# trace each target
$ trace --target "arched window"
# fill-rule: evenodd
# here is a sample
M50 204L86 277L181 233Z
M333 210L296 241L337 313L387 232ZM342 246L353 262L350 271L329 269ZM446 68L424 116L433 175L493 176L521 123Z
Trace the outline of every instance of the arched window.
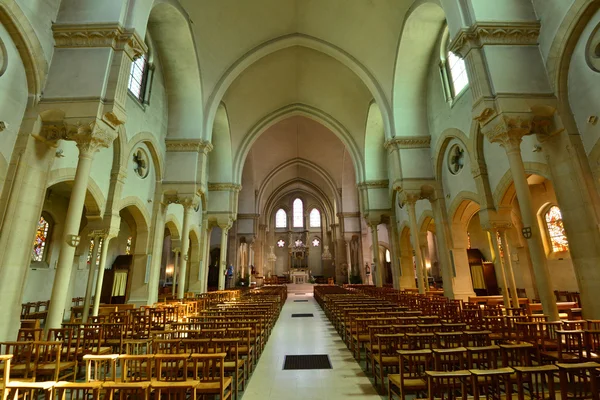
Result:
M320 240L319 239L315 237L312 241L313 248L314 247L319 247L320 243Z
M128 86L128 88L132 95L141 102L144 102L145 98L146 91L146 87L148 80L149 71L147 59L147 55L145 54L132 61Z
M42 214L38 222L36 233L33 243L32 256L31 260L34 262L41 262L45 260L46 255L47 251L49 234L50 230L50 223Z
M133 237L129 236L126 243L126 255L131 255L132 239L132 238Z
M287 226L287 214L283 209L279 209L276 213L275 218L275 227L278 228L286 228Z
M303 203L301 199L298 198L294 200L293 205L293 227L295 228L304 226L303 215Z
M391 254L389 250L390 249L386 249L385 254L385 261L388 263L392 262L391 261Z
M443 84L446 97L446 100L450 102L465 90L469 83L465 61L459 56L449 50L449 30L446 28L442 37L442 42L440 58L441 58L440 66Z
M561 252L569 250L568 239L567 239L563 225L562 214L560 210L557 206L551 206L545 214L545 219L548 236L552 248L552 252Z
M454 98L463 91L467 87L469 82L467 73L466 68L465 61L461 58L448 50L447 63L451 79L452 87L452 94Z
M319 209L313 208L310 213L310 218L309 216L310 223L310 227L314 228L318 228L321 227L321 217Z

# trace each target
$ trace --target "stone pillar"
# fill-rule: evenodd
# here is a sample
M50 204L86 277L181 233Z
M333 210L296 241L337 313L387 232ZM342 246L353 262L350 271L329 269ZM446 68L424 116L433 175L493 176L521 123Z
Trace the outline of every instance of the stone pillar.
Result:
M167 209L167 205L162 202L162 195L159 190L155 198L156 206L153 226L154 232L151 253L151 268L148 286L148 296L147 305L152 305L158 302L158 295L159 287L162 256L164 240L165 222Z
M371 273L375 272L376 286L382 288L384 280L383 266L381 260L379 249L378 230L378 223L370 223L369 225L371 229L372 240L372 244L371 249L372 249L373 261L375 264L375 270Z
M101 300L102 287L103 283L105 269L107 256L108 252L108 248L113 237L114 236L104 235L100 258L100 262L98 266L95 295L93 309L93 316L98 316L99 307Z
M225 290L225 281L226 277L225 274L227 266L227 254L228 236L228 232L231 226L230 223L226 225L218 225L221 229L221 239L220 258L219 271L218 290Z
M425 286L426 290L429 290L429 277L431 265L431 257L429 253L429 246L427 232L419 232L419 239L420 251L422 256L423 264L423 274L425 282ZM429 262L430 268L426 267Z
M79 150L79 158L64 226L57 267L45 329L60 328L63 321L64 309L73 263L75 248L81 239L79 235L80 225L91 167L94 155L101 147L109 147L118 135L112 130L102 130L93 122L87 125L80 125L66 132L66 138L75 141Z
M206 217L203 221L205 232L203 244L202 267L203 272L201 278L202 279L201 286L201 293L207 293L207 286L209 270L210 250L210 239L212 232L212 227L209 223Z
M444 295L451 299L455 299L455 292L454 287L455 283L454 274L452 268L452 260L450 259L449 240L451 237L448 231L448 218L445 206L445 201L443 195L440 191L429 198L431 204L436 226L436 232L438 249L442 275ZM470 274L464 274L458 279L465 279L471 282L471 278Z
M496 267L500 273L500 285L502 286L502 290L503 300L505 307L510 308L511 304L506 275L506 265L503 260L501 254L506 252L506 250L502 251L502 249L498 240L498 232L497 228L489 231L488 230L495 255L494 260L495 269ZM518 300L516 306L514 305L511 306L514 307L518 307Z
M397 228L397 223L395 215L392 215L390 222L386 225L389 235L390 244L391 262L391 268L392 272L393 284L394 289L399 290L399 275L400 271L399 258L399 248Z
M525 129L521 127L505 124L508 130L503 132L497 129L488 131L486 135L491 143L499 143L505 150L507 155L524 226L523 231L528 243L538 290L544 313L548 316L550 321L558 321L559 317L548 268L546 255L543 246L541 232L533 206L521 153L520 146Z
M83 323L87 323L89 315L89 311L91 300L93 288L94 279L94 275L98 253L99 246L101 246L102 241L102 237L96 232L92 232L91 236L94 243L92 253L90 257L90 263L88 272L88 276L85 295L84 300L82 320Z
M176 247L172 249L172 251L175 255L174 263L173 267L172 288L172 296L173 298L177 298L178 293L177 289L178 285L177 283L177 279L180 275L179 271L181 248L177 247Z
M515 308L519 307L518 294L515 279L513 265L511 257L511 247L508 241L508 238L506 234L506 228L502 229L499 229L500 237L502 243L503 249L503 256L504 270L506 278L513 304L514 309Z
M187 266L189 255L189 245L190 241L189 237L190 227L190 220L193 210L193 205L191 201L184 201L182 203L184 210L181 239L182 240L181 251L181 256L179 262L180 267L179 270L179 276L178 285L177 298L183 299L185 294L186 288L187 270Z
M417 222L416 211L416 205L417 197L410 195L406 195L406 203L408 207L409 220L414 253L416 258L417 282L418 283L419 293L424 294L427 288L423 271L424 267L424 263L420 249L419 231Z

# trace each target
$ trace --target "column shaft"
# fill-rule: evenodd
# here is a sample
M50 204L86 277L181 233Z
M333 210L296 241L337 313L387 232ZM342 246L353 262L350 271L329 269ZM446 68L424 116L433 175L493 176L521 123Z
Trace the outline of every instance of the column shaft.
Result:
M178 289L178 298L183 300L186 290L187 268L189 248L189 242L190 220L191 214L193 210L191 206L184 205L184 210L182 232L182 245L181 250L179 274Z
M445 200L439 197L431 201L436 227L437 242L439 257L441 265L444 295L449 298L453 299L455 298L454 287L454 279L450 257L449 246L449 234L447 228L448 221L445 217L444 206L441 202ZM468 279L471 279L469 275Z
M550 321L559 321L558 312L552 288L547 262L546 255L542 244L541 231L533 210L532 200L521 155L520 149L518 145L513 145L506 148L507 154L524 226L531 228L531 238L528 239L529 248L540 299L545 314L548 315Z
M228 233L229 227L221 227L222 231L221 240L220 256L219 271L218 290L225 290L225 281L226 261L227 253Z
M500 273L500 277L502 289L503 300L505 308L510 308L511 306L507 280L506 275L506 266L501 256L501 249L500 244L497 237L497 230L491 230L489 232L493 248L496 254L495 261L495 267L499 269Z
M207 290L208 277L209 271L210 249L210 238L212 229L210 229L207 227L205 231L205 236L203 244L203 248L204 250L202 258L202 281L201 285L202 287L201 292L206 294Z
M80 225L91 167L93 159L93 152L89 151L82 151L80 148L80 153L70 199L67 211L55 278L52 291L50 305L45 329L60 328L63 321L64 310L71 274L76 245L72 241L79 236Z
M506 233L506 230L500 230L500 236L501 240L504 250L503 254L504 268L506 279L510 292L512 300L513 306L515 308L519 307L518 295L512 263L511 254L511 250Z
M178 295L177 290L178 285L177 283L177 279L179 276L177 272L179 269L179 265L180 261L179 260L181 251L179 250L181 249L176 249L172 251L175 255L174 263L173 267L172 288L172 297L176 299L177 293Z
M158 296L163 247L164 241L165 222L167 206L160 204L156 212L152 250L151 270L148 285L148 296L147 305L152 305L158 302Z
M94 244L90 260L86 290L84 300L84 305L82 318L82 322L85 323L88 321L90 305L91 301L91 297L93 289L94 274L96 266L96 262L98 254L98 250L101 240L99 236L94 236L93 238Z
M107 257L108 249L111 238L105 236L104 242L102 246L100 258L100 262L98 266L95 295L93 309L93 316L97 316L101 299L102 288Z
M415 253L416 261L417 278L418 284L419 293L424 294L426 290L426 287L424 278L423 269L424 265L420 249L419 232L417 223L416 212L416 205L414 201L407 201L411 235L413 240L413 248Z
M378 228L378 224L371 225L372 237L372 246L373 258L375 262L376 267L376 281L377 279L376 286L382 288L384 279L383 268L379 251Z

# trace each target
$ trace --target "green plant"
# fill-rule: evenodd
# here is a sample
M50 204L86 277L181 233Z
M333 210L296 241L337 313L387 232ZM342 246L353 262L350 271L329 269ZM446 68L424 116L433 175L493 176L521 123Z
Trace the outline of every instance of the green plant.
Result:
M309 281L309 283L313 284L317 281L311 276L310 276Z

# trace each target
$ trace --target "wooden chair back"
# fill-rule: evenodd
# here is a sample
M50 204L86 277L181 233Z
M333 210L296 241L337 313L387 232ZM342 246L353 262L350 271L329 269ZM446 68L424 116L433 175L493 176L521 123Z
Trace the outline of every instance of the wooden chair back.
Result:
M121 376L121 381L125 383L134 382L147 382L152 380L152 370L154 358L153 354L144 354L142 355L121 355L118 357L122 367Z
M558 370L558 367L551 365L543 365L539 366L515 366L514 369L516 371L517 383L517 390L518 400L524 400L532 398L542 400L555 400L556 398L554 376Z
M117 369L116 362L119 356L115 354L107 355L102 355L88 354L83 356L83 360L86 365L86 382L95 382L116 381L116 375Z
M188 354L154 354L156 376L155 377L156 381L167 382L183 382L187 380L188 363L190 355Z
M452 371L448 372L428 371L426 372L428 379L428 399L433 400L452 400L459 399L466 400L468 395L469 382L471 375L468 371L462 370L464 371Z
M433 350L434 360L434 365L435 371L454 371L465 370L467 366L466 363L466 348L462 347L457 347L453 348L443 348Z

